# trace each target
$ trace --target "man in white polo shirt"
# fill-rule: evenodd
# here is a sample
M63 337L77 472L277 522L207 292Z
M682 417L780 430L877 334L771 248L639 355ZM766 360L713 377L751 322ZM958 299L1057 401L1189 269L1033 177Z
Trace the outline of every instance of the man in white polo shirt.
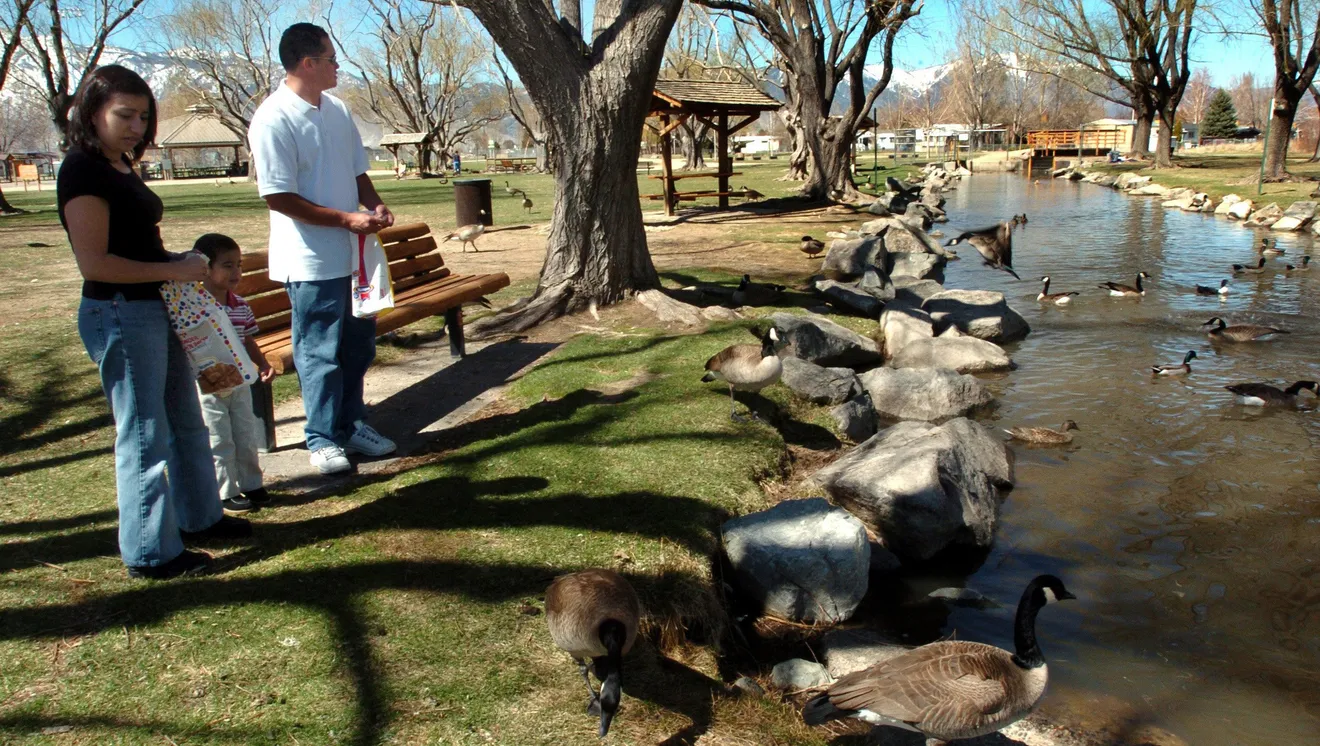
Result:
M395 451L395 444L367 425L363 391L364 376L375 355L375 320L353 317L350 291L355 234L371 234L393 224L393 215L383 203L366 173L367 161L361 138L345 103L324 92L337 86L338 61L327 31L310 23L297 23L284 31L278 49L287 78L256 110L248 134L255 162L259 192L270 208L269 277L284 283L291 301L294 358L306 414L305 436L312 463L323 475L350 471L347 453L380 456Z

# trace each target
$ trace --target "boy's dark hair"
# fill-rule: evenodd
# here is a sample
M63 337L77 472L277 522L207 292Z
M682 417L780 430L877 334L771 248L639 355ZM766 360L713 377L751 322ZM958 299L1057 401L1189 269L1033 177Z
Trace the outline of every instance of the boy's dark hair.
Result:
M317 56L322 52L323 42L329 38L328 31L314 24L301 22L288 27L282 34L278 49L281 63L287 72L293 72L302 60L311 57Z
M203 235L196 240L193 250L205 255L212 265L220 254L229 251L241 249L236 241L227 235L216 233L209 233Z
M102 107L106 105L114 94L145 96L148 100L148 123L142 140L133 150L133 160L140 160L147 147L154 142L157 126L157 110L156 101L150 87L142 77L128 68L118 65L104 65L91 73L76 93L71 105L65 149L77 148L94 155L102 154L101 144L95 130L94 119Z

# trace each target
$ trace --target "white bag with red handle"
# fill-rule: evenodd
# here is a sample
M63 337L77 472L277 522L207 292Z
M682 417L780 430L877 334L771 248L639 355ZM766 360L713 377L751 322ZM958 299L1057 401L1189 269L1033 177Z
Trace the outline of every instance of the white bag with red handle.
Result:
M351 291L354 317L370 318L389 311L395 304L387 256L376 235L353 235L352 240L354 248L352 283Z

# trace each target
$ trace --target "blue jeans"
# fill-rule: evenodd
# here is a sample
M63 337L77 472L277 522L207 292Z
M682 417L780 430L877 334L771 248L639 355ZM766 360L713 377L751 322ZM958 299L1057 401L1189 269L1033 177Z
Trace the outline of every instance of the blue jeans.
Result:
M354 431L354 423L366 417L363 389L365 375L375 356L375 319L353 317L350 293L351 278L346 277L327 280L286 282L286 289L291 301L292 313L291 326L294 362L299 378L306 417L305 437L308 450L313 452L330 445L345 446Z
M165 305L159 300L127 301L119 294L114 301L82 299L78 315L79 334L92 361L98 366L103 389L110 402L116 427L115 459L119 517L119 547L124 563L130 566L156 566L172 560L184 550L179 531L203 531L223 517L214 470L208 432L203 422L193 374L186 354L170 326Z

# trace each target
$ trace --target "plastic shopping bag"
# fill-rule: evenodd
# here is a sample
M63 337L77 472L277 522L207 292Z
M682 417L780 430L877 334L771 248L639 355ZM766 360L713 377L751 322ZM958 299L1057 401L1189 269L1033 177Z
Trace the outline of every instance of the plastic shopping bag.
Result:
M354 317L369 318L388 311L394 307L394 299L387 257L376 235L356 235L357 250L354 262L352 297Z
M200 282L166 281L160 291L167 308L172 327L189 357L202 393L211 394L222 393L258 380L258 370L247 354L240 337L230 321L227 313L204 288Z

